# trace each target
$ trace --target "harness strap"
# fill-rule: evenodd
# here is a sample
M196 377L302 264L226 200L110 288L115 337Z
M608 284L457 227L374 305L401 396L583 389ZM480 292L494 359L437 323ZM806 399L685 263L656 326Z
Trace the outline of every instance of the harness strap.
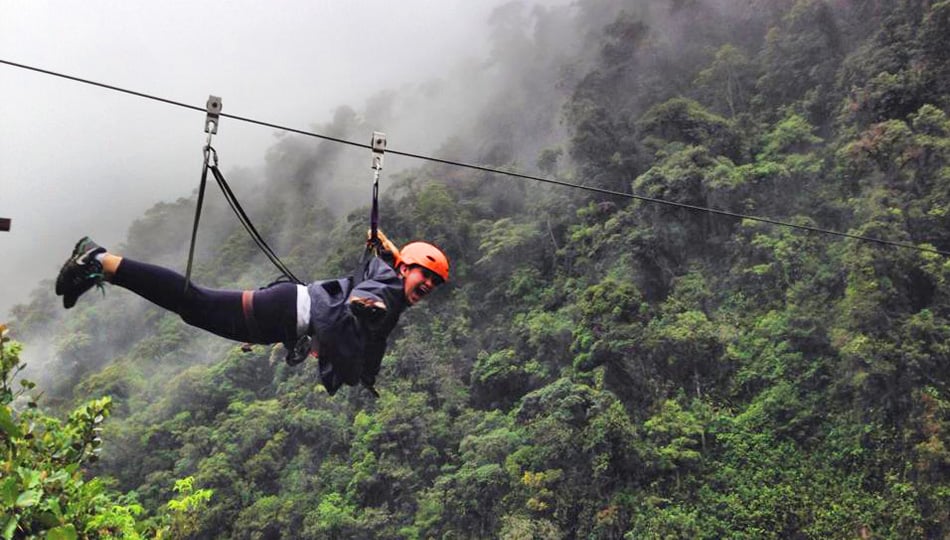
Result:
M378 179L378 175L373 186L371 218L371 234L368 242L374 247L377 247L379 243L378 232L378 223L379 219L378 204L378 192L379 188Z
M217 155L209 144L204 150L204 161L200 181L193 225L185 276L185 285L184 290L185 294L189 294L189 288L197 236L201 214L208 172L210 166L209 160L213 152L215 162L217 162Z
M242 293L242 308L246 325L251 339L259 342L261 334L260 329L254 314L253 299L254 291L248 290L244 290Z
M378 236L378 223L379 219L378 204L379 178L387 142L385 133L379 132L374 132L371 139L372 159L372 168L374 171L374 179L372 195L372 206L370 219L371 229L370 236L367 243L368 248L373 250L378 256L380 242Z
M209 167L217 182L226 200L246 230L261 250L282 273L293 282L301 285L305 283L295 276L270 247L256 229L237 199L220 170L215 159L215 164Z

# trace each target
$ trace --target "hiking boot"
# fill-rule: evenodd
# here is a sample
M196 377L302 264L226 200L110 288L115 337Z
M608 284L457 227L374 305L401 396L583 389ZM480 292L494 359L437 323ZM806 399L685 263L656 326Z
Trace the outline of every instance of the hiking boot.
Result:
M366 323L371 324L380 320L385 317L387 310L386 304L379 300L375 300L371 298L352 296L348 301L351 311L356 318Z
M105 248L101 247L88 237L83 237L76 245L70 257L63 265L56 280L55 291L56 295L63 296L63 304L66 309L73 307L80 296L95 285L102 289L103 273L102 265L94 256L106 252Z

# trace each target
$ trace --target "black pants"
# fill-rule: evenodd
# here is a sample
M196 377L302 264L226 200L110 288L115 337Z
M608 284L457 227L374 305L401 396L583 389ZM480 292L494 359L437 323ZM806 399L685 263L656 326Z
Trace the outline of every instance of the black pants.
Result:
M284 282L253 291L223 290L210 289L190 284L186 290L184 276L165 268L124 258L111 281L115 284L127 289L161 307L179 314L186 323L235 341L264 344L294 342L297 338L296 284Z

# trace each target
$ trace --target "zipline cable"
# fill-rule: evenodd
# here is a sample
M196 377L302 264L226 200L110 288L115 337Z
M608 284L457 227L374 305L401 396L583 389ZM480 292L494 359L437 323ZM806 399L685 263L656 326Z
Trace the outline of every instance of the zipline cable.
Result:
M713 214L758 222L815 233L824 234L883 245L916 250L950 257L950 252L903 242L893 241L772 219L672 201L579 184L512 171L493 168L475 164L433 157L415 153L386 149L389 153L405 157L517 178L525 179L607 195ZM44 69L0 59L0 63L23 69L99 87L196 111L205 112L204 108L152 95ZM371 145L366 144L235 115L220 113L220 116L256 125L361 148L372 149Z
M74 76L0 59L0 63L48 75L131 95L142 98L201 112L206 112L206 108L201 107L115 86ZM333 142L364 148L372 148L368 145L334 137L301 130L244 117L223 113L219 113L220 116L248 123L326 140Z
M757 216L736 213L723 210L644 196L596 187L570 183L565 181L531 175L523 173L501 170L478 165L407 153L393 150L388 151L398 155L498 174L537 181L550 184L579 189L614 196L638 200L646 202L676 207L689 210L766 223L778 226L831 235L897 247L906 248L943 255L950 256L950 252L907 243L887 240L805 225L796 224Z

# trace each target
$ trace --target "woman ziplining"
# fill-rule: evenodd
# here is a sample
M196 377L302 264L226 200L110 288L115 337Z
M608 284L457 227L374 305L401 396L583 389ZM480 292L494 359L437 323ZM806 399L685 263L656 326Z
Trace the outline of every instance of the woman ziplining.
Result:
M288 349L287 362L293 366L312 354L319 359L321 381L332 396L344 383L352 386L361 383L377 396L374 386L389 335L395 327L402 312L426 297L449 279L449 259L439 248L427 242L414 241L398 249L379 231L381 254L391 256L392 264L374 255L352 276L303 284L287 282L278 282L256 290L217 290L194 285L184 276L170 269L138 261L109 252L86 236L80 240L58 274L55 291L67 309L73 307L80 296L93 287L109 283L129 290L157 305L179 315L186 323L226 338L245 343L270 344L283 343Z
M94 286L102 288L104 281L124 288L181 317L186 323L226 338L245 343L268 344L282 343L287 350L287 364L297 365L309 356L318 357L320 379L331 396L344 384L352 386L362 383L374 396L379 396L374 386L388 338L403 311L427 296L449 279L449 259L442 250L429 242L413 241L398 249L378 228L378 186L386 144L385 134L374 131L371 142L374 177L368 242L358 269L351 276L303 284L280 260L253 225L218 167L218 156L211 144L211 135L216 134L221 110L221 98L209 95L205 125L207 136L186 274L111 253L88 237L81 238L58 274L55 289L66 309L73 307L79 297ZM290 281L279 281L255 290L219 290L193 285L190 276L207 176L210 170L230 207L260 249Z

